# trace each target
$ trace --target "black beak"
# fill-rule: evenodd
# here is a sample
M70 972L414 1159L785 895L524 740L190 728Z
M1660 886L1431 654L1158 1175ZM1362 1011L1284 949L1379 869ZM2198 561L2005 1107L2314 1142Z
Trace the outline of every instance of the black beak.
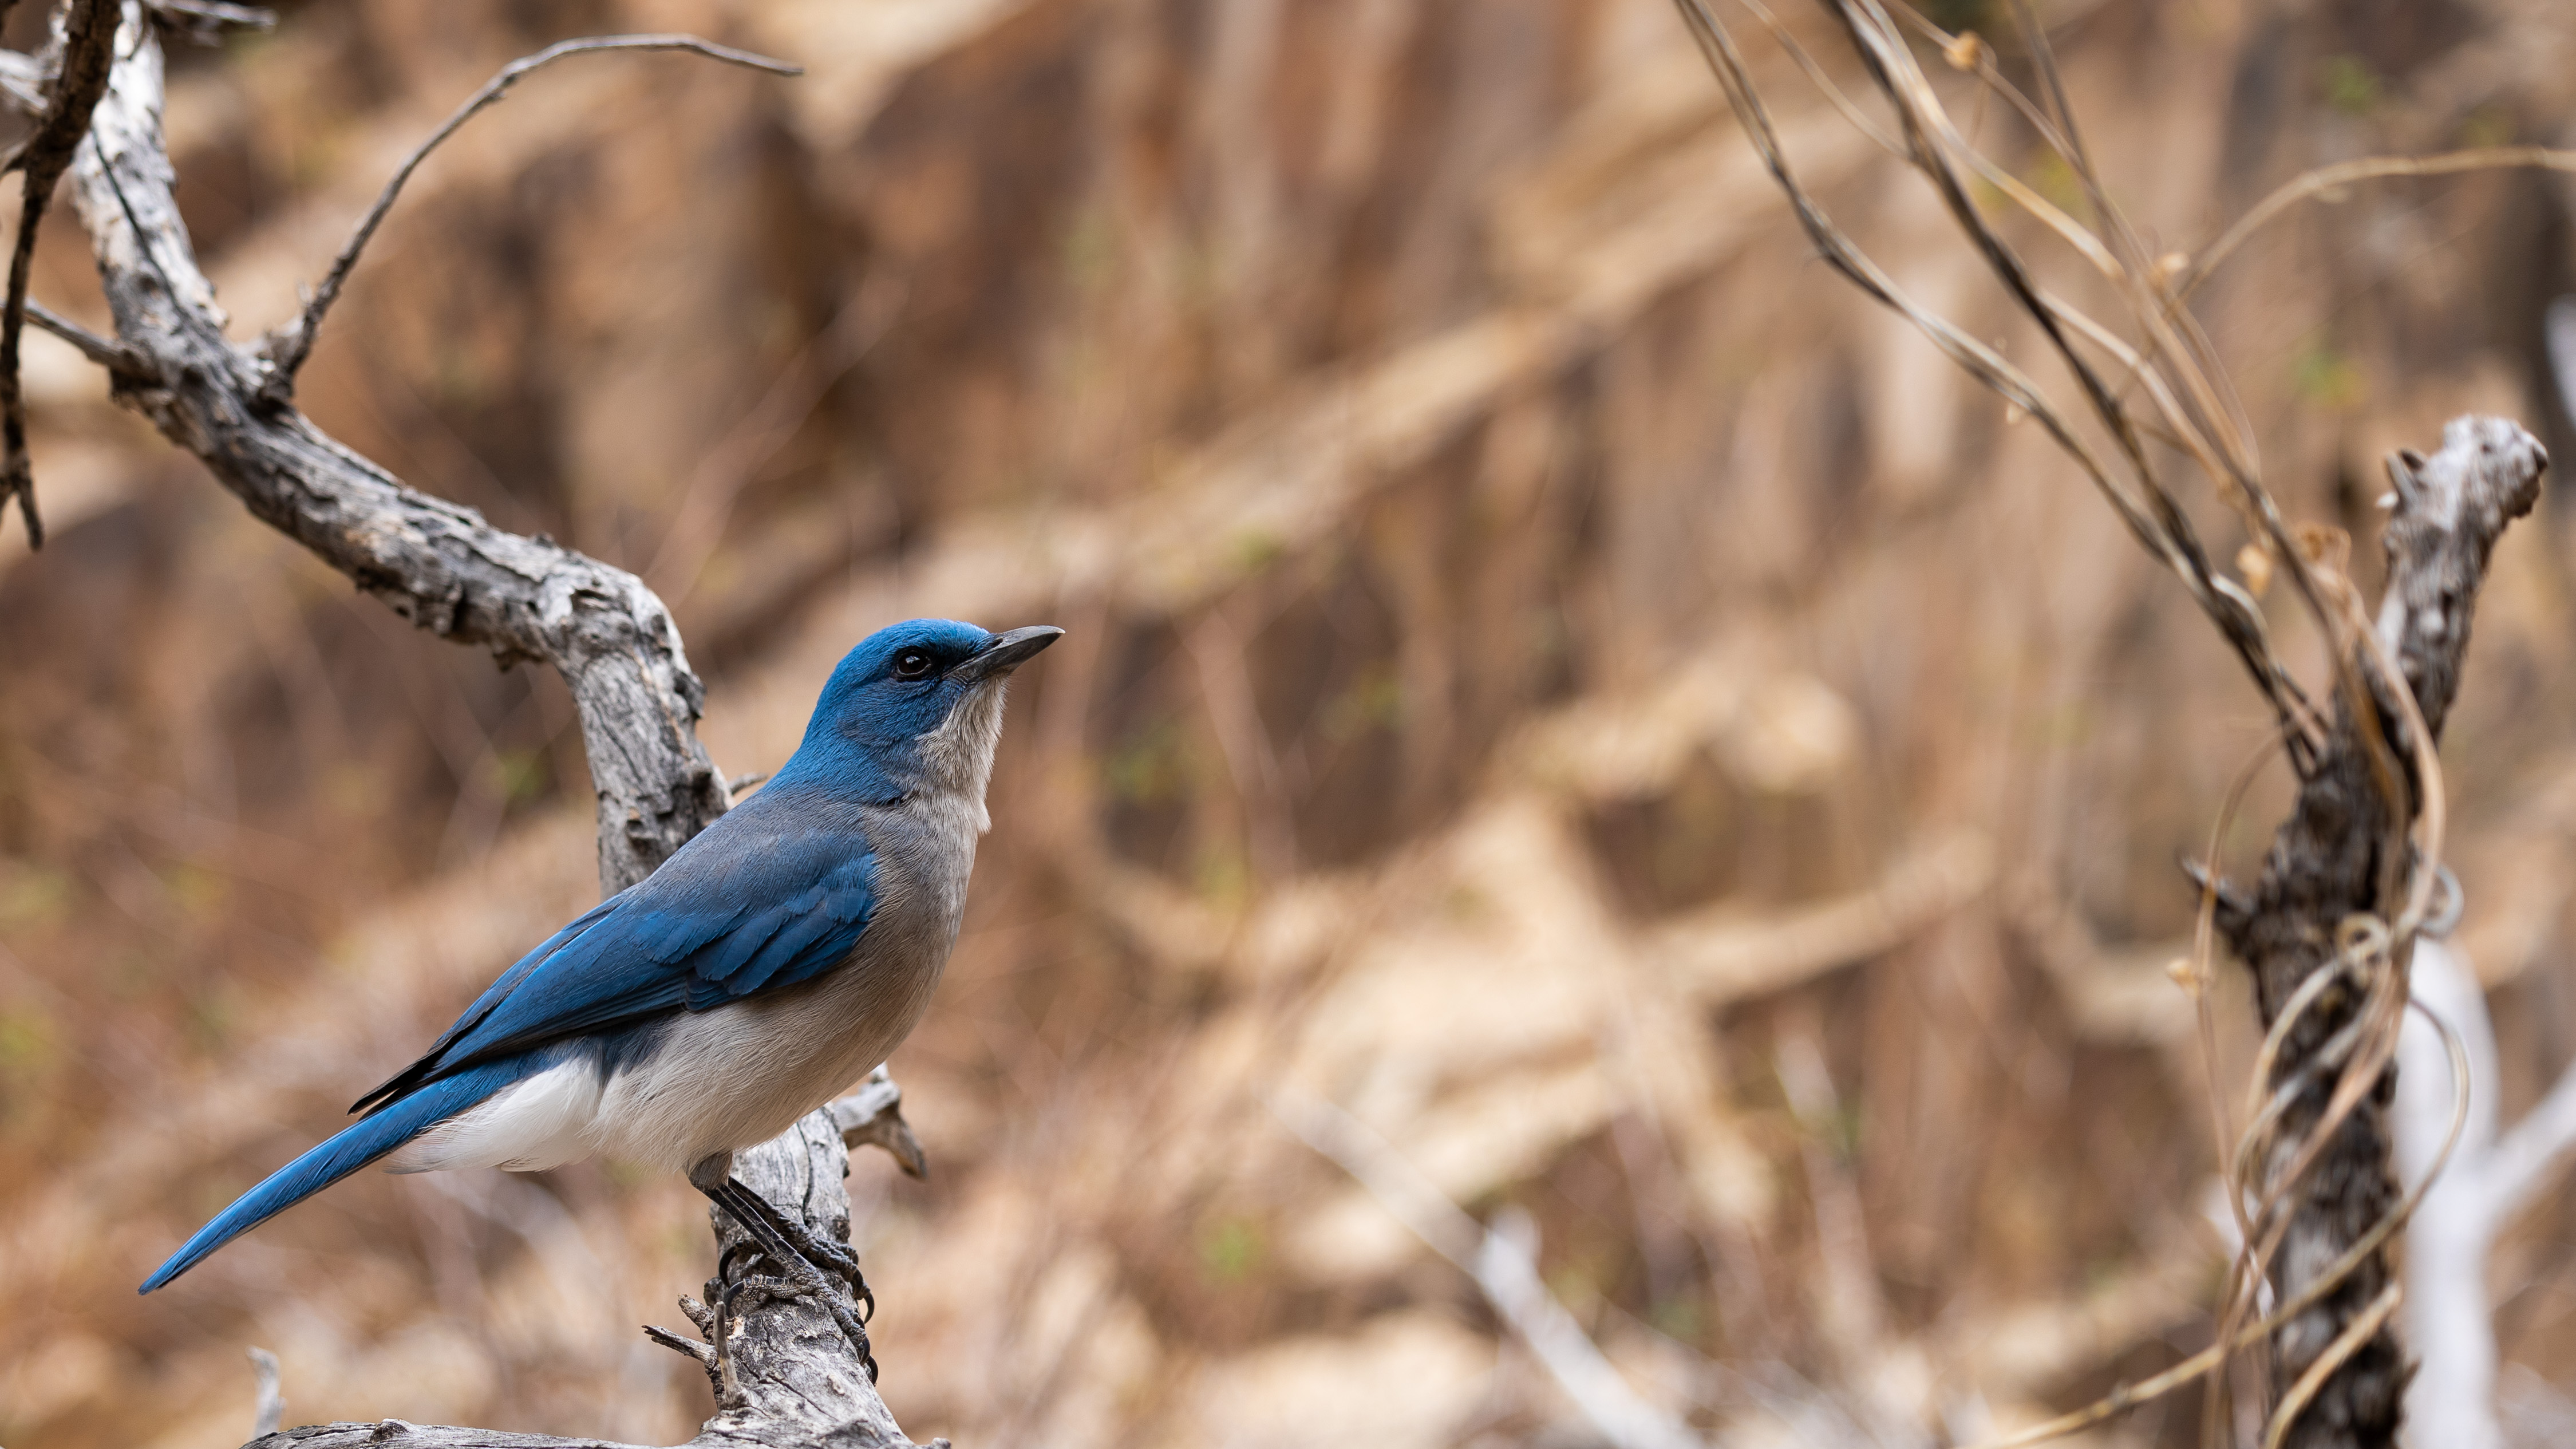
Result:
M1030 658L1045 649L1063 635L1064 630L1056 626L1040 625L1014 629L996 636L991 643L953 668L949 677L966 682L1005 677Z

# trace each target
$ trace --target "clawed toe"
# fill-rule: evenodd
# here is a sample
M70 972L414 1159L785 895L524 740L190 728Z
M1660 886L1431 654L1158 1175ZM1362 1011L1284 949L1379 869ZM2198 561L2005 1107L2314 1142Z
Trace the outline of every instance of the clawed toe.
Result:
M856 1253L842 1243L823 1241L742 1184L729 1180L714 1189L704 1189L744 1230L751 1241L736 1246L766 1261L780 1276L744 1275L722 1290L728 1314L735 1297L744 1291L816 1299L832 1314L874 1384L879 1375L866 1326L876 1308L875 1296L861 1274Z

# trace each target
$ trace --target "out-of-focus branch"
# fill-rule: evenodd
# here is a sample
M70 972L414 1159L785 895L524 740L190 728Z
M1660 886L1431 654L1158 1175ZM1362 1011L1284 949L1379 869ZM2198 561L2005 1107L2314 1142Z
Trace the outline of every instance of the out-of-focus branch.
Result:
M55 13L54 39L44 58L49 64L48 99L32 134L10 160L9 169L22 173L22 202L8 276L5 309L0 309L0 506L14 496L32 548L42 547L43 533L27 451L21 349L34 245L56 186L90 126L93 112L107 91L120 11L118 0L69 0Z
M248 1352L255 1374L255 1403L252 1436L254 1441L277 1432L281 1425L285 1406L282 1393L279 1361L273 1353L258 1347L251 1347Z
M59 316L31 299L27 306L27 317L41 329L71 344L92 362L113 372L138 370L142 365L140 355L116 340L101 337L67 318Z
M1705 1449L1704 1442L1681 1421L1639 1398L1542 1282L1528 1252L1505 1235L1479 1225L1372 1130L1334 1105L1284 1087L1271 1097L1271 1111L1298 1139L1348 1172L1427 1245L1471 1276L1496 1312L1528 1346L1596 1430L1617 1449Z
M262 7L231 3L226 0L147 0L147 8L154 17L173 29L184 32L199 44L217 44L227 27L266 31L274 28L277 18L275 11Z
M2470 1113L2454 1158L2427 1191L2408 1228L2406 1263L2408 1339L2421 1360L2408 1397L2415 1442L2453 1449L2496 1449L2505 1442L2496 1404L2498 1353L2486 1274L2495 1239L2540 1190L2559 1176L2576 1146L2576 1068L2569 1068L2517 1125L2499 1135L2496 1109L2501 1063L2482 987L2466 962L2445 942L2426 940L2418 943L2411 971L2413 1000L2453 1028L2469 1062ZM2400 1078L2393 1112L2398 1165L2408 1180L2421 1179L2441 1141L2451 1108L2440 1046L2431 1030L2411 1020L2400 1046Z
M683 34L640 34L569 39L509 63L408 155L386 184L308 300L299 318L270 339L268 349L272 369L266 377L263 398L276 403L291 395L294 378L308 356L324 316L336 300L351 270L411 175L432 152L476 114L502 100L511 87L527 75L570 56L611 51L686 51L727 63L790 77L803 74L802 67Z

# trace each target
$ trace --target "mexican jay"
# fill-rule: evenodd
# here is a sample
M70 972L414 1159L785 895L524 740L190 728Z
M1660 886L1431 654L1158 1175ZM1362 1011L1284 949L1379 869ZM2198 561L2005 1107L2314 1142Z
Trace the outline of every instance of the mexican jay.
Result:
M731 1178L732 1154L778 1134L876 1067L920 1020L959 930L1010 673L1062 634L1045 625L995 634L961 621L916 620L885 628L853 648L831 675L799 746L761 791L684 845L652 875L574 920L503 973L418 1060L358 1100L359 1121L270 1176L208 1223L141 1285L144 1293L163 1286L236 1236L372 1162L399 1173L488 1166L535 1171L595 1155L679 1171L738 1220L779 1270L809 1292L826 1289L826 1273L846 1277L853 1293L834 1314L866 1354L854 1302L867 1292L847 1247L819 1241Z

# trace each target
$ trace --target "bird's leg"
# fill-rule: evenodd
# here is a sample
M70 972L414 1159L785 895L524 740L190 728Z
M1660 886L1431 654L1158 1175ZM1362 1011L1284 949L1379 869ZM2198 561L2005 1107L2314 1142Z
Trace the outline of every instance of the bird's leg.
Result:
M873 1384L879 1375L864 1322L852 1293L838 1285L780 1229L789 1226L771 1204L728 1175L712 1187L697 1180L701 1174L692 1171L692 1182L740 1225L784 1279L743 1278L725 1291L728 1306L734 1293L751 1288L769 1293L786 1284L822 1302L852 1345ZM798 1231L793 1236L811 1240L811 1234ZM856 1277L855 1258L852 1254L850 1276ZM873 1296L867 1298L872 1313Z
M857 1253L847 1245L816 1234L744 1184L730 1180L724 1185L737 1195L719 1198L739 1218L745 1210L763 1218L771 1230L805 1261L817 1269L841 1277L850 1284L854 1299L865 1306L866 1317L872 1319L876 1301L862 1274Z

